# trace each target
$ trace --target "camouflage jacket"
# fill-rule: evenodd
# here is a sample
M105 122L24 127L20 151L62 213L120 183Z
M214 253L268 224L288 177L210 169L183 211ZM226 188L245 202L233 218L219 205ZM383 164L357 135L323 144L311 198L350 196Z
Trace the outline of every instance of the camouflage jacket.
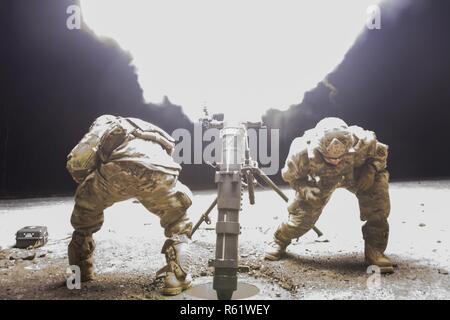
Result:
M180 165L175 162L171 156L174 148L174 141L172 137L160 128L147 122L134 118L125 118L108 115L103 115L95 120L88 131L82 139L72 150L68 156L67 168L76 182L82 182L87 175L98 167L100 163L105 163L111 161L128 161L141 164L149 169L169 174L178 175L181 169Z
M376 169L379 172L385 169L388 155L388 146L378 142L374 132L363 129L357 126L351 126L349 129L353 136L354 142L353 146L337 166L333 166L326 163L317 148L317 139L314 133L314 129L307 131L304 136L295 139L291 145L289 154L282 172L282 178L287 182L295 189L302 185L307 185L319 187L321 189L333 189L337 187L352 187L360 168L367 164L373 165Z

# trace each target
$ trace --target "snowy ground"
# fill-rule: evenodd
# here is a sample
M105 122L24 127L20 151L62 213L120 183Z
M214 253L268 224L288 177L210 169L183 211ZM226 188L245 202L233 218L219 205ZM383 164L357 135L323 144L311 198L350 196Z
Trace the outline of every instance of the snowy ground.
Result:
M338 190L324 211L317 225L325 234L319 240L312 231L288 248L288 257L278 262L268 262L261 259L266 243L270 241L275 228L286 216L285 203L272 191L260 191L256 193L256 205L250 206L245 198L243 212L241 216L242 234L240 238L241 264L248 266L241 275L245 281L259 287L260 293L256 298L267 299L450 299L449 277L450 263L449 249L450 237L450 181L391 183L391 235L387 253L397 265L395 274L377 278L367 274L363 256L363 244L357 202L355 196L344 190ZM106 210L105 225L95 236L97 244L96 255L97 280L83 285L81 290L68 290L65 285L65 270L67 266L66 248L71 234L70 215L74 201L70 197L39 199L7 200L0 201L0 265L0 299L164 299L159 294L161 280L155 279L154 274L164 263L164 257L160 252L164 239L158 219L132 200L117 204ZM214 224L208 226L204 225L194 236L192 247L197 256L193 270L196 284L209 281L213 271L207 268L207 261L214 256L215 233L211 228ZM47 245L32 251L13 249L15 232L26 225L44 225L48 227L50 237ZM194 222L206 209L215 197L214 191L206 192L197 192L190 213ZM193 299L187 293L176 298ZM285 190L290 197L294 194L289 190ZM22 259L28 255L30 260Z

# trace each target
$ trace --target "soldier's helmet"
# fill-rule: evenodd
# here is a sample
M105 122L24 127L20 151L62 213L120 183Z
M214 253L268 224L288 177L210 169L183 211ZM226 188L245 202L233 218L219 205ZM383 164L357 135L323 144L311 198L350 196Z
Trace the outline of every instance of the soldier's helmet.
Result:
M349 130L348 125L341 119L333 117L329 117L321 120L314 129L318 140L318 149L321 154L327 158L336 159L340 158L351 150L354 142L353 140L353 136Z

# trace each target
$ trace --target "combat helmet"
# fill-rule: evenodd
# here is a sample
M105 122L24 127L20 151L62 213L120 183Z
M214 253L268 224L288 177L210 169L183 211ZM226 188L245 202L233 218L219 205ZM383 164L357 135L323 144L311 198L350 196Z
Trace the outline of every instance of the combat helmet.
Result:
M333 117L327 117L318 122L314 130L317 138L317 149L323 156L329 159L337 159L350 152L354 149L352 147L354 143L353 136L349 130L347 124L341 119Z

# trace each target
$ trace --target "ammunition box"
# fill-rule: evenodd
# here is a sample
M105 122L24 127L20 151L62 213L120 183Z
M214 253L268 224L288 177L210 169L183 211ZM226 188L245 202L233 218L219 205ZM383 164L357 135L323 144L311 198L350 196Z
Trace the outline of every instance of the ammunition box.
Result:
M40 247L46 244L48 240L48 234L47 227L43 226L27 226L17 231L16 236L16 248L27 248L31 247L35 248Z

